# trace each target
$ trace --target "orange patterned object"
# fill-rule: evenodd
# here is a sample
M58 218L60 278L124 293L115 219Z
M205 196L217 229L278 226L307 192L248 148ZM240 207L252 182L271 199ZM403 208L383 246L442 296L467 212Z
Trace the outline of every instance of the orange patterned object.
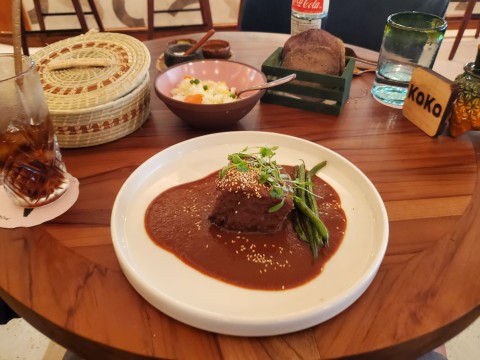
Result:
M457 137L470 130L480 130L480 46L477 54L477 58L475 62L468 63L464 68L465 72L457 77L455 81L460 86L460 91L453 110L449 131L452 136Z

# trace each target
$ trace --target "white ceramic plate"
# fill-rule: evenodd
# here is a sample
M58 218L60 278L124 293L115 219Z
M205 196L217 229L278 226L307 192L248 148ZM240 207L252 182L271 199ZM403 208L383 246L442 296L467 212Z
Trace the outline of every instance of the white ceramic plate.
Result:
M173 146L155 155L136 169L121 188L114 204L111 221L112 238L117 257L126 276L134 288L150 303L164 313L191 326L218 333L243 336L261 336L274 335L298 331L326 321L344 310L360 297L373 280L384 256L388 240L388 218L382 199L368 178L354 165L336 153L317 144L297 138L273 133L244 131L212 134L192 139ZM348 223L344 240L335 254L327 263L323 272L311 281L297 288L281 291L250 290L225 283L205 275L184 263L171 253L154 244L145 231L144 216L149 203L161 192L173 186L198 179L222 167L229 153L240 151L246 146L280 146L276 158L277 162L287 165L297 165L302 158L308 168L323 160L329 162L319 175L333 187L340 196Z

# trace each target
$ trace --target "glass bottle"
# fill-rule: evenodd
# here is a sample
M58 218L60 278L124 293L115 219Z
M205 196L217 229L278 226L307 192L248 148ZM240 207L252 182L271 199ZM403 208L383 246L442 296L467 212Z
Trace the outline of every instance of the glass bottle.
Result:
M322 27L322 21L327 19L329 5L329 0L292 0L291 25L291 34L294 35L310 29L318 29Z

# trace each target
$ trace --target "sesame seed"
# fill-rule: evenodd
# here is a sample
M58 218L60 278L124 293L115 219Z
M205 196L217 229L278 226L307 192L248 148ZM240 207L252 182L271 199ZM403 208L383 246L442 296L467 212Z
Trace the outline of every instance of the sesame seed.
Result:
M218 178L215 182L218 189L225 191L236 193L241 192L248 198L253 195L259 198L262 198L261 192L262 188L268 192L269 188L265 185L259 183L258 169L249 166L249 171L239 171L235 168L229 169L222 178Z

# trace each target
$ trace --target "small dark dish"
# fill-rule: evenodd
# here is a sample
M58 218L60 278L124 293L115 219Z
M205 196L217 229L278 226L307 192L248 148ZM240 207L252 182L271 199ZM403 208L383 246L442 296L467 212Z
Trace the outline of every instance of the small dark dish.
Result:
M230 45L227 41L221 40L207 40L202 47L203 56L206 58L211 58L226 59L230 57Z
M164 53L164 59L165 65L169 67L176 64L187 62L195 60L202 59L203 57L201 49L199 49L192 54L186 56L182 54L194 45L190 44L174 44L168 46Z

